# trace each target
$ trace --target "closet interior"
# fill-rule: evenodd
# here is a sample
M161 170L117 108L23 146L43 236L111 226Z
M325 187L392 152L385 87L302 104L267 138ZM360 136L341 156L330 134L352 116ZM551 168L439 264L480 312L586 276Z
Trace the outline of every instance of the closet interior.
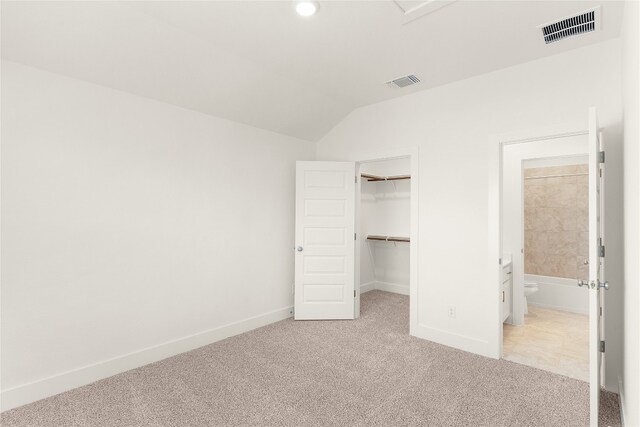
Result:
M360 168L361 184L360 223L359 235L365 237L360 240L360 289L361 293L375 289L409 295L410 225L410 196L411 192L410 157L371 162L361 164Z

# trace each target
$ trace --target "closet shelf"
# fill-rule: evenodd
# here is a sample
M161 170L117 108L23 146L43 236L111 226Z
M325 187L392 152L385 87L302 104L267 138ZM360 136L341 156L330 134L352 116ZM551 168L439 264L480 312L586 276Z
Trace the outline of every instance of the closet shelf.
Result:
M373 235L367 235L367 240L383 241L398 242L410 242L410 238L408 237L401 237Z
M400 180L411 179L411 176L409 175L385 176L387 177L368 174L367 174L362 173L361 176L363 178L367 178L368 181L389 181Z

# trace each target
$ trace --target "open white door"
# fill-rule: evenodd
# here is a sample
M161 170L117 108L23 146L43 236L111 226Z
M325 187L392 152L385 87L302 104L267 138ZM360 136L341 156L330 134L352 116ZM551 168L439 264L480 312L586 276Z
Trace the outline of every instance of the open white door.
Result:
M602 382L601 367L601 326L602 322L601 297L602 288L608 288L603 276L604 270L603 222L601 216L601 208L603 171L601 154L602 150L597 119L596 109L592 107L589 111L589 223L589 322L590 381L590 425L594 427L598 426L599 406L599 395Z
M355 162L344 162L298 161L296 175L295 271L295 304L294 319L299 320L340 319L355 319L355 176Z

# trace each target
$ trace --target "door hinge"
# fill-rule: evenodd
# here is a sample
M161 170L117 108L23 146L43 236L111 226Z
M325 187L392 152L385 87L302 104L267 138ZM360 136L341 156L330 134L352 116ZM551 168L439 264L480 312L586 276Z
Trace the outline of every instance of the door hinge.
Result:
M605 258L605 246L603 245L599 245L599 257Z
M600 343L600 352L604 353L605 351L605 341L601 340Z
M600 151L599 154L599 162L601 163L605 163L605 153L604 151Z
M603 312L602 307L601 306L600 308L599 306L599 313L601 317Z
M357 183L358 182L357 179L358 178L356 174L354 182Z
M354 240L357 240L357 233L354 233Z
M356 290L354 290L354 298L356 298Z

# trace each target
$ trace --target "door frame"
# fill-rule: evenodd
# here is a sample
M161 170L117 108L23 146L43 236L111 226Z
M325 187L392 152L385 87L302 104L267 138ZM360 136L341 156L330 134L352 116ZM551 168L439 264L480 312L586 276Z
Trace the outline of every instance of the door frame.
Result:
M527 142L544 141L561 138L584 135L589 137L591 133L591 124L595 116L595 108L590 108L587 122L564 124L532 131L490 136L488 149L489 153L488 212L488 249L487 271L489 283L493 283L495 287L494 311L497 320L493 338L493 356L501 359L503 348L503 326L500 308L502 258L503 254L503 219L502 215L503 207L503 173L504 167L503 150L505 146ZM593 298L592 289L588 289L589 295L589 354L590 376L589 384L590 390L589 405L590 425L598 425L597 415L599 403L597 397L599 389L605 382L603 365L605 360L599 352L597 357L599 374L594 383L593 370L594 357L592 351L599 351L599 344L593 343ZM590 256L591 262L593 257L593 243L591 233L593 226L591 213L589 222ZM589 158L589 173L593 174L593 151L590 143L588 148ZM597 315L598 332L603 334L603 326L604 318L601 311ZM601 310L604 305L604 297L598 288L599 298L599 306L595 311ZM593 266L590 266L589 280L593 279ZM596 126L595 132L602 136L602 129ZM604 228L604 220L600 223ZM600 205L602 211L605 205ZM590 189L592 183L590 178ZM596 396L594 400L594 389Z
M495 318L495 326L491 342L491 356L497 359L502 358L503 350L503 325L501 313L501 279L503 248L503 191L502 187L503 173L503 148L508 145L523 143L556 139L574 136L588 135L588 123L584 121L561 124L524 131L490 135L488 146L489 171L488 176L488 242L487 279L495 296L492 308Z
M358 180L356 187L356 219L355 226L359 233L361 223L360 214L360 201L361 189L360 168L362 164L408 157L410 161L411 187L410 192L410 282L409 288L410 306L410 335L416 335L418 323L418 311L419 249L419 146L409 148L402 148L372 153L368 155L359 156L355 161ZM364 235L357 239L355 254L355 275L357 294L355 301L356 318L360 316L360 263L362 239Z

